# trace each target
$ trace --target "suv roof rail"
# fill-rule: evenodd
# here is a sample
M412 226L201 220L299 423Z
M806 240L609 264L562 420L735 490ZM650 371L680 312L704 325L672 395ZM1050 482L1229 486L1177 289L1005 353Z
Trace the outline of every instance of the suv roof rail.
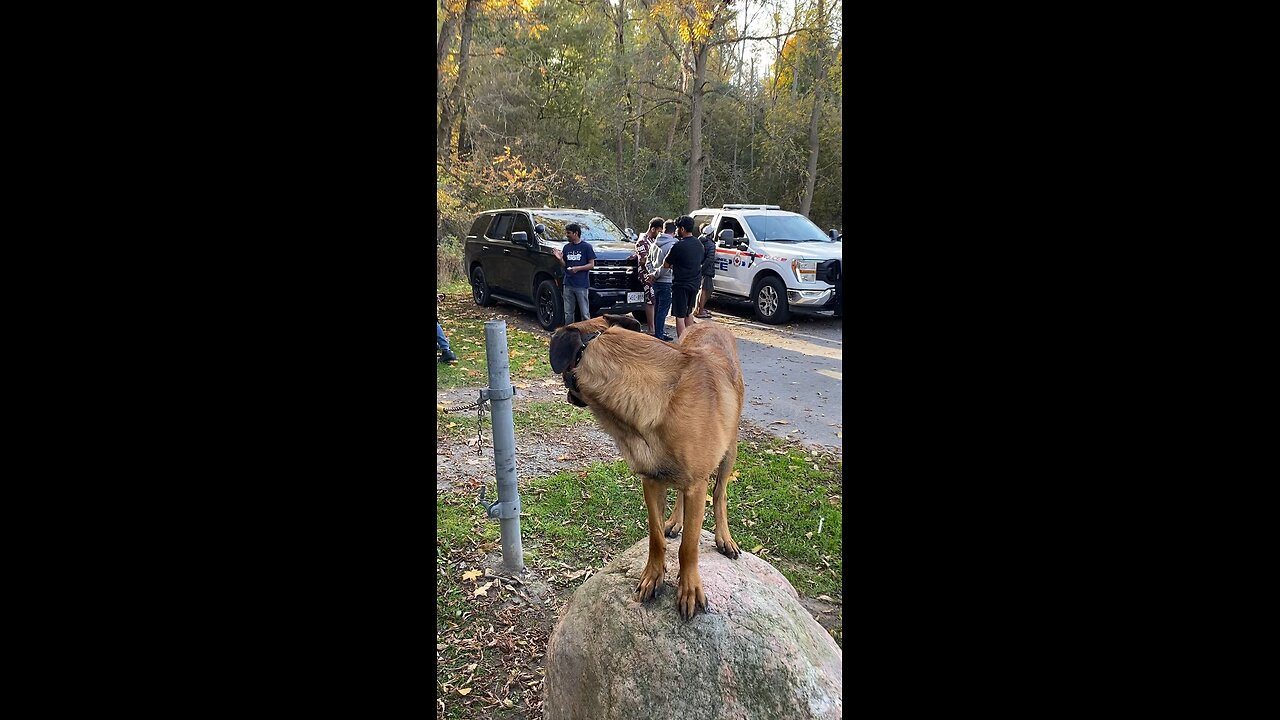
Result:
M729 209L763 209L767 210L772 209L782 209L777 205L753 204L725 204L722 208Z

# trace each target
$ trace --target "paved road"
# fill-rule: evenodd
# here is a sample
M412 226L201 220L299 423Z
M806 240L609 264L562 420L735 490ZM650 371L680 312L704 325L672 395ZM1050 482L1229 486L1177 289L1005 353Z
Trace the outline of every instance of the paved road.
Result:
M707 304L716 321L729 326L738 338L745 385L744 417L765 426L774 434L787 435L805 442L842 448L842 320L827 314L794 317L788 324L775 326L758 323L752 318L750 304L713 300Z

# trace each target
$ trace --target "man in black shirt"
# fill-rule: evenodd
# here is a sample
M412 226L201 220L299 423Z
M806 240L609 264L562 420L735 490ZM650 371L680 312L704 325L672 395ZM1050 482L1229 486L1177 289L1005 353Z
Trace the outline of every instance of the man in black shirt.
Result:
M671 250L668 259L668 263L673 271L672 302L672 315L676 318L677 340L681 337L686 328L695 324L692 315L698 291L702 283L702 262L704 254L703 245L693 233L694 221L692 217L685 215L677 219L676 223L679 240Z

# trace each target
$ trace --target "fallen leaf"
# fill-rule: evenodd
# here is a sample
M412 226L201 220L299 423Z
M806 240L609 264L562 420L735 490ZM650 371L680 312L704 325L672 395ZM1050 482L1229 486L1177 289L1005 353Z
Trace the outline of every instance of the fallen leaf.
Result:
M750 552L754 553L758 553L762 550L764 546L762 545L758 545Z
M834 600L829 596L824 594L818 596L816 599L831 602Z
M462 576L464 581L473 581L478 577L482 576L482 572L478 570L471 570L469 571L465 571Z
M781 420L776 420L769 424L777 424L784 425L789 424L789 421Z
M461 688L459 689L458 690L458 694L464 696L470 693L471 692L471 688Z
M467 668L466 672L470 673L474 671L478 665L477 663L471 663Z
M511 707L515 704L508 698L507 698L503 700L503 705L507 707Z
M494 584L491 582L481 586L477 587L474 592L473 597L483 596L487 596L487 590Z

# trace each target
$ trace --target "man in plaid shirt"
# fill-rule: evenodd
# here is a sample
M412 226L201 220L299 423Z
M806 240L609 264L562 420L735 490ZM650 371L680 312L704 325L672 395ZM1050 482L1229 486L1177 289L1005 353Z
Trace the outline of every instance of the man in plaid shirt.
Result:
M654 240L663 227L664 221L661 217L651 219L647 232L639 237L636 242L636 252L631 256L637 259L637 273L643 285L645 308L648 329L650 333L654 332L655 312L655 299L653 291L654 276L647 271L647 261L650 253L655 249Z

